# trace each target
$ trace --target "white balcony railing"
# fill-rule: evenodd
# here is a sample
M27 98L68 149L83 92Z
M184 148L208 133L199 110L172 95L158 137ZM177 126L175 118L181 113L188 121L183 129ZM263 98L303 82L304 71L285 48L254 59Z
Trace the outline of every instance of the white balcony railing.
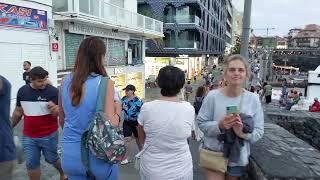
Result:
M127 28L131 30L134 30L138 32L142 32L152 34L159 36L163 36L163 24L162 22L142 15L128 10L108 3L103 0L54 0L53 6L55 13L67 15L68 14L77 14L81 16L87 16L91 18L97 18L98 20L111 25L117 26L120 28Z

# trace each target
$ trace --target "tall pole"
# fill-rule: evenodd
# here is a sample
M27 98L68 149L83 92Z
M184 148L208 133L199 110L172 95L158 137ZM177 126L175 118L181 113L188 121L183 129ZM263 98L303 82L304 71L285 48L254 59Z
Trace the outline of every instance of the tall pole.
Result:
M244 7L243 25L243 28L241 40L241 48L240 52L242 56L243 56L247 59L249 58L248 53L249 38L251 27L251 14L252 0L245 0Z

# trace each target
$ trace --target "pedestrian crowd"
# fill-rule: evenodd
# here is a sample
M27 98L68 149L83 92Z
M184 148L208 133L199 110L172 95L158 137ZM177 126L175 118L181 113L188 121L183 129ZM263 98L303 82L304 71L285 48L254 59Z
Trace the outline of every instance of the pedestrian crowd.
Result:
M69 179L74 180L117 180L119 176L119 165L125 165L134 161L135 166L142 180L193 180L193 166L191 153L189 147L190 138L200 141L200 165L204 170L207 180L237 180L246 173L246 167L249 161L250 145L262 138L264 131L264 116L259 96L243 88L243 84L249 77L250 68L246 59L239 55L229 56L222 71L215 66L209 74L203 75L206 83L196 89L195 100L193 104L189 103L193 90L190 80L186 83L185 72L174 66L166 66L161 69L156 79L161 95L159 99L144 103L135 93L136 87L129 84L124 88L125 96L120 100L119 92L115 90L113 81L108 77L103 62L107 53L104 42L96 37L88 37L82 41L77 54L73 71L64 77L59 88L54 87L48 79L49 74L46 70L39 66L31 68L31 63L26 61L24 67L26 72L22 75L27 84L22 86L17 93L16 106L10 119L10 93L11 85L4 77L0 76L0 121L1 125L0 138L0 179L13 179L12 174L14 167L16 156L15 144L12 137L13 130L23 118L23 135L21 139L23 153L25 157L29 180L40 180L41 174L40 162L41 156L59 172L61 180ZM134 140L139 151L132 160L131 144ZM264 85L266 101L270 102L270 86ZM59 143L59 126L63 134ZM61 144L61 155L58 154L58 148Z

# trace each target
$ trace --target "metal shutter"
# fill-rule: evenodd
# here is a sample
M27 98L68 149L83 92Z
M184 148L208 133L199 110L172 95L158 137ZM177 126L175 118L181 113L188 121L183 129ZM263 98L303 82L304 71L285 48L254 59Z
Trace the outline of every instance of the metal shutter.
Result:
M66 32L65 35L65 52L66 68L68 69L72 69L74 65L76 57L77 52L79 47L81 43L84 38L84 35L81 35L69 33Z

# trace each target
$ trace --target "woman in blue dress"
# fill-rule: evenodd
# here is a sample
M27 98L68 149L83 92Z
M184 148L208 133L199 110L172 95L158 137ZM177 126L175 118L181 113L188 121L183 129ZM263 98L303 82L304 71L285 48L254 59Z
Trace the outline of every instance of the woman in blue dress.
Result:
M88 127L95 113L96 108L99 84L101 80L106 80L102 77L107 75L106 71L103 65L105 60L106 48L103 41L96 37L89 37L82 42L79 48L73 72L65 77L62 83L59 99L60 115L60 123L63 128L62 149L62 167L65 173L70 180L87 180L86 172L81 160L81 137L83 133ZM89 156L89 166L96 179L97 180L118 180L118 166L96 158L90 151ZM111 80L107 80L107 85L105 103L105 115L111 122L113 126L118 126L121 109L121 105L114 101L114 84Z

